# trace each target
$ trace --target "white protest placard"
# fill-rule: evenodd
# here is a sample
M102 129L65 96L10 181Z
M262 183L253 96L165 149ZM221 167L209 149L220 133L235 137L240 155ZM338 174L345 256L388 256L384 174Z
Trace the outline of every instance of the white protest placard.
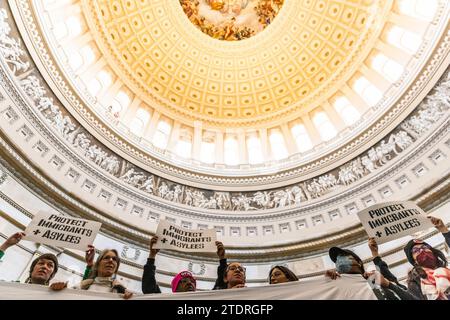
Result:
M58 247L78 249L83 251L86 250L88 245L92 245L97 234L101 226L101 223L82 219L39 211L27 227L25 231L26 236L23 239Z
M185 252L216 252L217 249L215 244L216 238L216 232L214 229L198 230L185 229L169 222L161 219L156 232L156 236L158 236L158 242L152 247L155 249L166 249Z
M433 227L433 225L427 217L425 212L413 202L409 201L388 202L377 204L367 208L358 213L358 216L369 237L374 237L379 244L393 240Z

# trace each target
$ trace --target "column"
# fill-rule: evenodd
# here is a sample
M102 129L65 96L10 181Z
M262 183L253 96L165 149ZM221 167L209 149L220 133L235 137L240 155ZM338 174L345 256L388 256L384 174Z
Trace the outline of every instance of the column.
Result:
M262 128L264 129L258 129L261 143L261 149L263 157L265 161L269 161L273 158L271 156L269 143L268 138L268 133L266 128Z
M344 94L350 102L359 112L362 115L370 108L364 100L346 84L345 84L341 89Z
M240 164L244 164L248 163L248 157L246 143L246 135L243 129L239 129L237 132L238 141L239 149L239 162Z
M215 147L215 157L216 161L214 162L222 164L224 163L224 133L223 131L218 129L216 132Z
M309 115L310 114L305 114L301 116L302 121L307 131L313 146L320 144L322 141L322 139L317 129L313 123Z
M369 81L371 83L381 91L381 93L385 92L391 85L391 83L385 78L380 74L374 70L369 68L364 64L362 64L360 70L362 73Z
M337 112L334 107L330 105L331 104L327 101L326 100L323 104L323 108L325 112L330 119L332 123L335 127L337 131L338 132L339 132L346 128L346 125L342 118Z
M147 125L143 134L143 137L149 141L151 142L153 138L155 131L156 131L158 122L160 118L161 114L155 110L152 115L151 119Z
M192 154L194 159L200 160L201 149L202 137L202 121L194 121L194 130Z
M289 155L295 154L298 153L298 150L296 142L293 136L291 131L286 123L285 123L281 125L281 129L286 145Z

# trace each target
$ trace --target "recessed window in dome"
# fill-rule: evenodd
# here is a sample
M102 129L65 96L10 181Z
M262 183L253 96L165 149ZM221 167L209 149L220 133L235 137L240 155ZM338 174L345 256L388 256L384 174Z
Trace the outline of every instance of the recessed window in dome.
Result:
M237 165L239 162L239 152L238 143L235 137L227 137L224 143L224 158L225 164L230 165Z
M70 67L74 70L76 70L80 68L83 64L83 58L80 53L76 52L71 52L68 56L68 60Z
M202 141L200 151L200 159L201 161L206 163L210 163L210 164L215 162L215 145L214 141Z
M360 77L354 82L353 87L353 88L357 94L358 93L366 102L369 106L373 106L378 103L378 102L382 97L383 96L381 92L372 84L365 78L364 77Z
M372 68L381 74L387 79L392 82L394 82L398 80L402 74L404 69L401 65L380 53L373 58L371 65Z
M230 41L242 40L257 34L266 28L276 17L284 4L284 0L179 0L180 4L190 21L199 29L206 34L216 39Z
M288 154L284 139L282 133L278 130L273 130L269 137L272 153L273 158L276 160L280 160L288 157Z
M105 90L110 86L112 82L111 75L106 71L102 70L97 76L89 81L88 86L88 91L94 96L95 96L100 92L104 91Z
M130 131L134 134L140 136L141 136L148 121L150 117L150 116L149 112L141 108L139 109L138 109L135 116L131 121L129 125Z
M111 111L114 113L123 111L124 110L128 107L130 103L130 99L128 95L124 92L123 91L119 91L119 92L113 101L111 105L112 107Z
M139 136L141 135L144 128L144 124L143 124L142 120L138 119L139 118L134 118L130 123L129 127L131 132L136 135Z
M82 30L82 26L79 18L75 16L70 16L66 21L67 28L69 32L70 36L76 36L81 34Z
M160 121L158 124L156 131L153 138L152 143L157 147L161 149L165 149L167 146L168 141L171 129L171 125L164 121Z
M294 126L291 129L292 134L296 142L299 152L305 152L311 149L313 146L307 131L304 125L302 124L298 124Z
M261 142L259 138L255 136L251 136L247 138L247 140L248 162L251 164L255 164L262 163L264 160L262 153Z
M313 122L319 133L322 139L322 140L327 141L331 139L336 136L337 133L335 128L329 119L327 115L323 112L317 112L313 118Z
M358 111L350 102L346 97L339 97L334 103L333 105L336 110L341 117L347 125L351 125L360 119L360 114Z
M186 138L179 138L181 139L177 141L177 144L175 149L175 153L181 157L185 158L189 158L191 157L192 147L192 142L187 140L188 137L184 137Z
M436 13L438 5L438 0L398 0L397 3L400 13L415 17L422 19L431 21Z
M401 48L405 50L410 53L415 53L419 48L422 41L421 37L417 34L406 30L396 26L394 26L388 31L387 40L389 43Z

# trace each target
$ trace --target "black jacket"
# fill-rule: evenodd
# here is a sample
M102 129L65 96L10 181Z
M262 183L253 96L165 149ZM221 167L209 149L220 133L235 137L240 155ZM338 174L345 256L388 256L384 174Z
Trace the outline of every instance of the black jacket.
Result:
M161 293L161 291L156 281L155 274L156 269L155 264L155 259L151 258L147 258L147 262L144 266L144 270L142 280L142 291L144 294L157 293Z
M225 258L226 259L221 259L217 270L217 277L213 290L227 289L227 286L223 279L224 279L225 272L227 267L227 259Z
M413 295L409 292L408 291L401 288L392 282L390 282L389 286L386 288L381 287L380 289L373 288L374 294L377 296L378 300L420 300L415 296Z
M378 267L381 274L388 280L395 283L396 285L404 290L407 290L407 287L399 283L397 278L396 278L394 274L391 273L387 264L381 259L382 258L378 256L373 259L374 264Z

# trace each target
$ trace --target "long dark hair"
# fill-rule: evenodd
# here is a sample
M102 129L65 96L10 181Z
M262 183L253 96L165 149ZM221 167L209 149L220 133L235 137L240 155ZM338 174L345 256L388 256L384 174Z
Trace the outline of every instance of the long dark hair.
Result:
M281 266L277 265L273 267L272 267L269 273L269 284L271 284L271 277L273 270L277 268L278 269L283 272L284 276L285 275L289 282L293 281L297 281L299 280L297 276L288 268L284 266Z
M436 249L432 247L430 249L437 259L437 268L442 267L447 267L448 263L447 259L443 252L440 250Z

